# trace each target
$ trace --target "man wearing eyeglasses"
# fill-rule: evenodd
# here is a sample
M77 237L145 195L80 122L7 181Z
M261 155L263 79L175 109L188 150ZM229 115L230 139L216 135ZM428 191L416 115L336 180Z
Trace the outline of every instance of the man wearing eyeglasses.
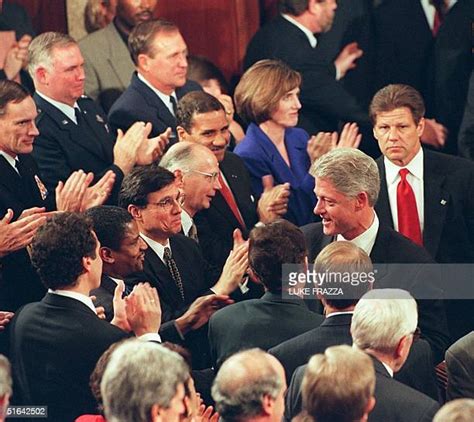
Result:
M136 167L124 179L119 198L120 205L128 210L137 223L141 236L148 246L145 252L144 269L128 278L127 283L132 284L145 280L158 290L162 311L162 323L180 317L197 297L213 294L228 295L237 288L248 266L247 242L235 246L228 258L220 277L216 277L204 259L197 242L181 234L181 216L184 199L180 181L169 171L154 164L153 165ZM197 342L202 342L202 351L208 349L206 328L191 333ZM194 364L204 367L209 363L203 352ZM191 337L188 341L193 342Z

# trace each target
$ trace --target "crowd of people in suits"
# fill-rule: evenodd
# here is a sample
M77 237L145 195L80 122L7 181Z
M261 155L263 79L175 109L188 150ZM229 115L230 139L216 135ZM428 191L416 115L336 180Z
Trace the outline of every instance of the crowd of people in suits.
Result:
M0 28L15 29L17 40L8 51L0 75L0 295L0 354L0 389L0 421L16 412L26 420L40 412L52 421L197 421L469 421L474 419L474 289L470 278L474 257L473 78L470 47L465 31L474 12L473 0L384 0L375 7L371 1L279 0L281 14L258 30L248 45L244 61L245 70L231 99L221 75L205 58L194 57L195 66L207 70L190 79L187 44L174 22L152 18L156 0L119 0L100 3L105 25L79 42L57 31L34 35L20 9L0 0ZM345 283L339 294L323 283L308 293L310 270L320 274L375 274L374 281ZM291 294L287 265L304 277L299 294Z

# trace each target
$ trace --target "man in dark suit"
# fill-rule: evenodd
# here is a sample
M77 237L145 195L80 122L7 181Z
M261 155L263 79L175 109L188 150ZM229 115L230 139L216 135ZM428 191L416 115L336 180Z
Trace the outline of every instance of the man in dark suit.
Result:
M289 191L289 186L285 184L267 187L257 203L252 193L249 174L241 158L226 150L230 140L229 124L223 105L214 97L204 92L197 91L188 94L181 99L178 105L177 119L178 125L177 130L180 141L189 141L204 145L213 152L219 162L221 190L217 191L208 208L196 213L194 220L197 227L199 241L204 255L207 261L218 268L222 268L233 245L233 233L238 228L246 239L250 231L258 221L265 223L270 222L286 213Z
M452 400L460 398L469 398L474 399L474 386L472 381L474 378L474 330L460 339L449 348L446 353L446 364L448 377L447 392L447 399Z
M406 361L413 342L413 337L417 324L417 303L406 291L394 289L374 289L363 296L354 309L351 328L352 338L355 346L364 351L372 357L376 373L375 408L369 416L369 421L431 421L439 406L437 402L425 395L393 379L394 374L402 368ZM305 367L298 368L293 377L287 395L285 417L289 422L301 409L301 396L300 389Z
M33 153L44 179L47 188L52 191L60 180L64 180L75 170L82 169L87 172L93 172L96 180L109 170L114 172L116 181L110 202L116 202L118 193L123 176L128 173L135 164L147 164L156 159L162 152L166 139L155 138L146 140L152 127L141 122L137 122L132 129L125 134L119 133L116 142L110 131L105 116L90 98L83 97L85 77L83 67L84 60L76 42L67 35L51 32L47 32L37 37L30 46L29 69L35 83L36 92L34 97L39 113L36 123L40 132L35 143Z
M339 121L357 122L359 126L368 127L369 123L367 114L354 97L348 93L338 79L342 78L349 69L355 66L355 61L363 54L356 45L350 44L345 47L333 63L334 58L325 57L324 50L320 54L314 34L324 33L331 28L337 4L334 0L323 1L313 0L302 1L290 0L281 3L280 11L284 13L259 30L249 43L244 61L244 67L248 68L260 59L280 59L302 75L301 98L302 107L298 125L311 134L320 131L332 131L337 130Z
M187 69L187 46L176 25L163 19L139 24L131 33L129 39L129 49L137 71L133 76L129 86L112 107L109 113L109 121L114 130L120 129L126 130L136 121L146 121L152 123L152 135L156 136L170 127L176 139L176 108L178 100L188 92L202 89L197 83L186 79Z
M48 420L60 422L73 420L83 413L95 413L96 404L89 387L89 377L99 357L111 344L128 337L127 333L118 327L126 328L127 320L137 336L146 335L150 339L160 340L157 334L160 325L161 313L157 305L158 297L156 291L148 286L139 286L129 299L138 307L133 314L129 312L114 320L115 326L97 317L95 309L89 296L90 290L99 287L102 264L99 254L99 243L92 229L91 220L80 214L62 213L49 220L38 232L32 246L32 260L43 282L49 291L42 301L26 305L16 315L11 324L11 351L13 372L19 404L25 405L42 404L48 406Z
M380 222L374 208L380 188L380 181L378 169L374 160L358 150L340 148L327 153L314 163L310 171L316 179L315 193L318 199L314 212L322 217L322 223L314 223L303 227L309 251L309 259L313 260L316 254L329 243L335 240L348 240L360 247L369 255L374 264L407 264L411 263L424 264L433 263L432 257L424 249ZM420 312L420 325L422 336L431 344L435 362L441 361L449 341L444 306L440 300L426 301L437 294L428 281L433 275L421 265L408 267L404 265L403 269L393 267L377 274L377 285L388 287L403 287L417 292L422 295L419 300ZM399 271L403 271L403 277L399 277Z
M464 157L474 161L474 68L471 72L467 101L459 133L458 144L459 154Z
M375 94L370 107L370 114L374 127L374 135L377 140L383 155L377 162L380 171L381 183L380 195L376 204L376 210L382 224L393 228L424 247L438 263L474 263L474 164L467 160L435 152L421 148L420 137L425 125L425 111L423 99L417 90L407 85L389 85ZM470 309L457 302L454 306L450 305L448 311L451 333L455 339L474 329L474 321ZM411 201L400 189L404 186L408 186L414 197ZM456 292L451 290L448 297L453 298Z
M323 319L321 315L311 312L306 306L303 300L297 297L288 299L282 296L282 264L301 264L301 271L305 271L306 251L304 236L298 228L286 220L279 220L261 227L254 228L251 232L249 242L249 256L250 276L257 282L263 284L266 293L260 298L244 301L230 306L217 312L209 321L209 341L214 365L219 366L227 357L241 349L257 347L266 350L286 340L320 325Z

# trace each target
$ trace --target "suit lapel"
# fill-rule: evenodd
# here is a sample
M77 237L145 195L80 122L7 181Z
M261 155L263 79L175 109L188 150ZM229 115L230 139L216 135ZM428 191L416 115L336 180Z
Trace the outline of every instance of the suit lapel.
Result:
M64 133L62 139L69 138L70 142L80 146L102 159L104 159L101 143L101 139L96 137L96 133L88 127L87 130L87 136L84 136L84 131L82 130L62 112L35 93L34 98L38 108L38 113L47 113L51 118Z
M377 164L379 169L380 179L380 190L378 200L375 207L377 215L380 221L380 223L391 227L392 228L394 227L392 214L391 213L390 205L387 186L385 167L384 165L383 156L382 156L377 159Z
M449 206L450 197L449 193L442 187L446 176L439 169L442 163L438 161L436 156L431 155L429 151L424 150L424 226L423 236L425 247L434 258L436 256L442 232L445 225L446 212Z
M106 36L108 40L107 45L110 46L108 61L116 76L122 85L122 89L125 90L130 82L130 75L133 71L133 67L127 61L123 60L124 57L128 57L130 54L127 47L123 41L113 23L110 23L105 32Z

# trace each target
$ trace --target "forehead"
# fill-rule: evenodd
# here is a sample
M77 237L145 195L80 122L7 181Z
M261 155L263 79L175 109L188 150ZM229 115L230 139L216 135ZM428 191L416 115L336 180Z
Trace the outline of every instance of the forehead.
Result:
M34 101L31 96L27 96L26 98L19 102L9 102L5 109L5 114L2 116L0 116L0 121L7 119L15 119L13 120L21 119L32 120L36 118L37 114L37 109Z
M338 190L336 188L332 182L327 178L323 178L315 177L315 186L314 190L317 196L322 197L346 197L346 195Z
M174 182L168 185L157 191L149 193L147 196L149 202L154 202L159 201L164 198L169 196L174 197L178 196L179 191L178 187L178 183L179 182L175 181Z
M407 107L401 107L388 111L378 112L376 115L376 124L383 122L395 122L400 121L414 123L414 118L411 110Z
M212 170L217 169L219 165L217 159L213 153L212 153L208 148L204 147L197 152L195 153L193 162L194 161L196 168L200 167L205 168L203 167L214 169Z
M187 47L185 42L181 34L178 30L173 30L169 31L160 31L154 35L151 41L152 46L155 53L168 54L172 54L173 52L185 50Z
M228 126L228 122L224 110L217 110L204 113L194 113L192 118L191 125L191 131L199 131L220 130Z
M122 243L134 239L139 235L139 231L137 223L135 220L133 220L126 224L125 229L123 236Z
M66 46L54 47L51 51L51 55L55 69L63 69L72 66L82 64L84 61L80 50L77 44L70 44Z

